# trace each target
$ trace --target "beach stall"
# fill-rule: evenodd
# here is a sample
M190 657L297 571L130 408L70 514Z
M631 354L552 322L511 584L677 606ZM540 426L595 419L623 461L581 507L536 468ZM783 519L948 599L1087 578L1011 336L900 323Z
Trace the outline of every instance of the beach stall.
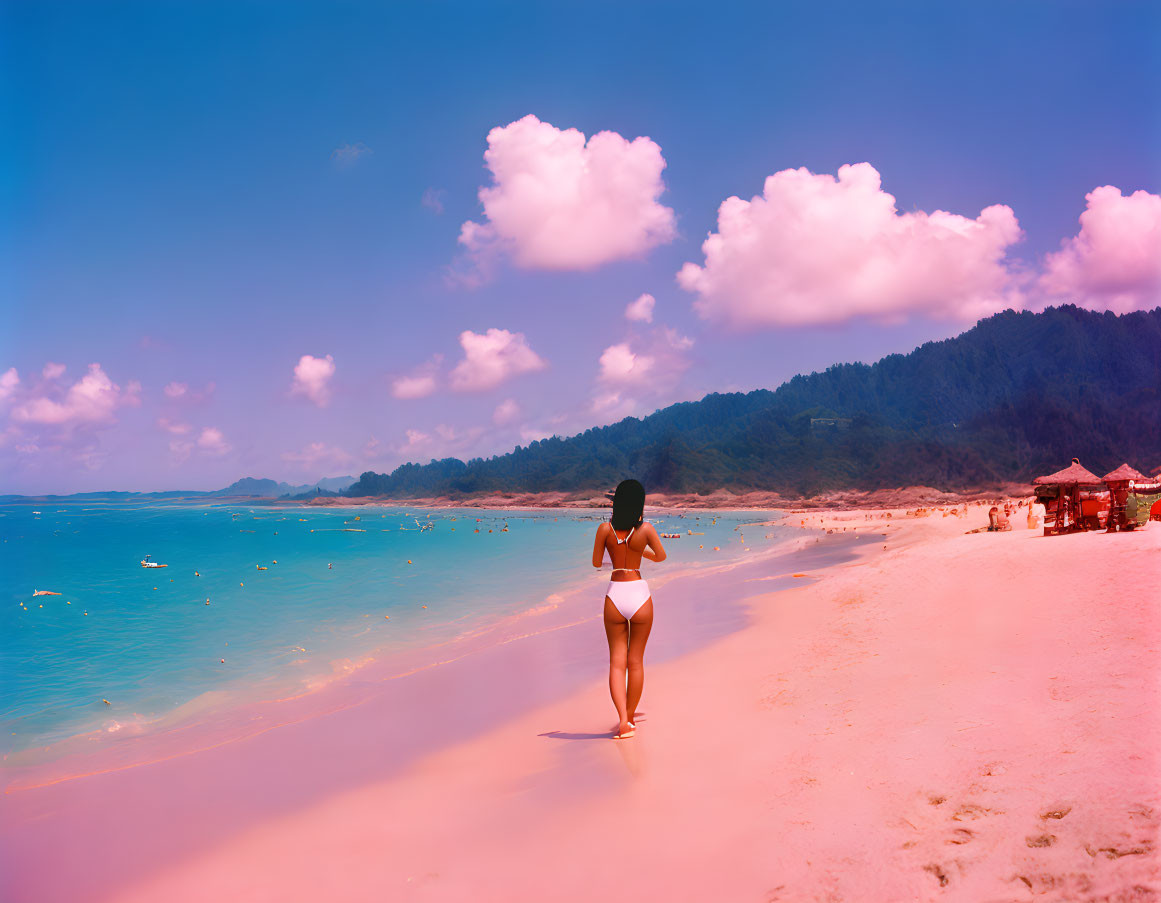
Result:
M1107 519L1107 532L1115 532L1119 529L1132 529L1137 526L1136 519L1138 504L1133 504L1133 520L1127 518L1127 504L1132 488L1138 483L1144 484L1152 481L1144 475L1126 463L1102 477L1109 491L1109 511Z
M1152 477L1146 476L1125 464L1104 478L1110 489L1111 503L1109 532L1114 529L1113 513L1118 502L1121 506L1115 524L1122 529L1130 530L1145 526L1150 519L1161 520L1161 473Z
M1100 513L1108 508L1108 491L1101 479L1082 466L1076 457L1069 466L1055 473L1035 478L1033 482L1036 501L1044 505L1045 510L1044 535L1100 528Z

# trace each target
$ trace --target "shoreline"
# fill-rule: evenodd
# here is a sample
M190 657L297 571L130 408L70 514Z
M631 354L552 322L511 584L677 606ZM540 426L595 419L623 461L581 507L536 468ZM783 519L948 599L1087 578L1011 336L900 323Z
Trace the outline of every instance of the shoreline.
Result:
M43 743L10 750L0 759L0 774L7 789L69 780L72 774L91 774L93 762L114 761L116 766L97 765L98 772L134 766L158 740L222 730L222 725L282 718L276 711L325 691L341 692L344 683L361 680L378 682L400 679L530 635L570 627L592 618L582 614L602 569L555 587L545 598L529 599L526 608L506 614L497 613L455 635L401 648L394 644L376 647L329 660L324 667L283 684L263 679L257 689L243 684L210 689L166 711L110 725L106 723ZM653 586L662 587L679 578L722 572L780 554L793 537L789 534L769 546L725 551L722 559L683 563L678 570L657 573L651 578ZM744 527L775 526L786 528L784 511L766 510L772 517L739 525ZM204 744L195 739L183 754L191 754ZM681 510L657 508L653 514L679 514ZM244 739L235 728L226 743ZM576 509L543 509L574 515ZM85 764L69 769L75 760Z
M570 491L498 491L459 496L394 497L382 496L324 496L296 499L262 496L183 496L153 497L143 493L141 497L117 498L112 495L81 498L69 496L9 496L0 500L1 505L84 504L98 506L164 505L179 506L309 508L314 507L376 507L434 509L557 509L566 510L610 508L612 502L601 490L578 490ZM1000 483L970 488L945 490L921 485L867 489L828 490L807 497L770 490L734 490L720 489L707 493L651 492L647 510L700 510L879 509L958 504L1028 496L1028 483Z
M170 754L158 747L149 760L89 768L88 772L9 786L0 801L0 849L14 851L4 872L32 880L26 862L53 856L61 838L87 835L116 838L89 844L64 866L56 862L39 872L53 875L53 896L75 900L99 899L124 882L128 862L140 863L143 849L152 864L174 864L227 829L230 834L281 814L287 806L306 806L361 781L382 780L446 749L567 696L608 667L598 612L588 611L582 619L515 636L420 668L402 679L381 679L362 673L289 703L288 718L255 718L253 709L236 711L229 727L247 731L246 735L219 741L212 733L200 747ZM765 574L781 554L788 573L798 566L797 546L808 545L809 561L856 545L854 537L814 537L807 543L794 536L771 547L770 554L670 575L664 583L679 580L666 595L668 629L655 632L650 648L653 661L676 660L745 626L745 616L732 591L722 607L710 590L732 573L737 587L746 570ZM143 831L159 811L182 814L177 825ZM24 882L10 887L5 899L40 899L44 894L29 893ZM697 639L708 620L723 628L707 638ZM523 675L539 671L538 681L528 686ZM106 801L120 800L117 814L109 813ZM682 629L697 640L691 645L678 633ZM440 712L438 719L428 720L433 703ZM232 788L229 798L220 795L223 786ZM329 750L324 762L317 759L321 749ZM417 730L399 730L399 726L413 723Z

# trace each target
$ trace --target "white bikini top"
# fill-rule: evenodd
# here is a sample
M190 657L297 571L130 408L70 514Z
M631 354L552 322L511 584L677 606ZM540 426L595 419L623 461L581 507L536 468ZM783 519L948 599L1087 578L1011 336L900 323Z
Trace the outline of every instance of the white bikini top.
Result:
M635 525L629 532L624 539L618 538L614 528L614 536L617 545L627 544L635 529ZM639 568L626 568L622 567L620 568L613 568L611 572L624 571L639 571Z

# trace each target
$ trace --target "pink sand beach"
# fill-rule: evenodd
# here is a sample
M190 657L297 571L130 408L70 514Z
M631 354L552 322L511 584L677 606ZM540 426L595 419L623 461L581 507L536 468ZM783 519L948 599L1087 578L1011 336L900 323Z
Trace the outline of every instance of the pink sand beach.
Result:
M807 514L800 545L831 538L817 528L873 534L853 558L793 578L776 560L659 585L642 712L635 738L613 742L598 597L589 620L479 650L406 681L336 687L239 737L133 763L41 782L7 771L0 821L5 901L528 901L653 900L680 901L1147 901L1161 898L1158 838L1161 821L1161 524L1130 534L1043 537L1037 529L964 535L987 517L974 507L971 521L860 511ZM665 656L666 603L695 593L701 605L731 602L749 613L745 626L693 651Z

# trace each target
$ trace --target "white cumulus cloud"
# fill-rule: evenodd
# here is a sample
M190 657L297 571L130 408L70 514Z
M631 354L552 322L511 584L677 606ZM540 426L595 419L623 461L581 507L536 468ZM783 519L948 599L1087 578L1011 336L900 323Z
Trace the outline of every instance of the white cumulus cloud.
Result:
M576 129L561 130L530 115L489 132L485 160L494 182L478 191L486 222L467 221L462 225L459 240L485 272L487 260L497 254L507 254L519 268L585 270L616 260L639 257L657 245L670 241L675 235L674 211L657 202L665 187L661 176L666 164L658 145L645 136L630 141L615 132L602 131L589 138Z
M335 365L332 355L317 357L307 354L301 356L294 370L294 376L291 389L291 394L302 395L320 407L328 405L330 398L329 383L335 372Z
M1161 303L1161 196L1140 190L1126 196L1115 186L1101 186L1086 194L1086 210L1080 215L1081 230L1075 237L1065 240L1060 251L1046 257L1039 287L1046 296L1097 309L1106 309L1120 313L1138 309L1149 309Z
M546 362L532 350L523 334L501 329L491 328L481 335L465 329L460 335L460 342L465 356L450 373L451 387L458 391L482 391L493 388L517 375L542 369L546 366Z
M204 427L198 437L196 445L204 453L212 455L222 455L227 453L231 448L220 429L213 427Z
M625 310L625 318L632 321L651 323L653 319L653 312L655 305L655 297L645 292L632 302L628 304Z
M110 379L99 364L93 362L83 377L68 388L63 396L38 395L28 398L12 412L13 420L32 424L53 425L112 422L117 408L124 406L135 406L139 404L140 384L134 381L129 382L124 391Z
M800 169L781 171L766 178L763 194L748 201L731 196L719 208L717 230L703 242L704 264L686 263L677 276L680 286L698 295L694 308L704 317L739 327L832 323L863 315L891 322L914 312L969 321L1021 303L1005 260L1007 248L1023 236L1013 211L1003 204L987 207L974 219L943 211L898 213L893 196L882 190L879 173L868 163L841 166L836 177Z
M605 382L618 384L625 383L637 383L645 380L655 364L654 357L633 352L627 342L606 347L599 360L599 379Z

